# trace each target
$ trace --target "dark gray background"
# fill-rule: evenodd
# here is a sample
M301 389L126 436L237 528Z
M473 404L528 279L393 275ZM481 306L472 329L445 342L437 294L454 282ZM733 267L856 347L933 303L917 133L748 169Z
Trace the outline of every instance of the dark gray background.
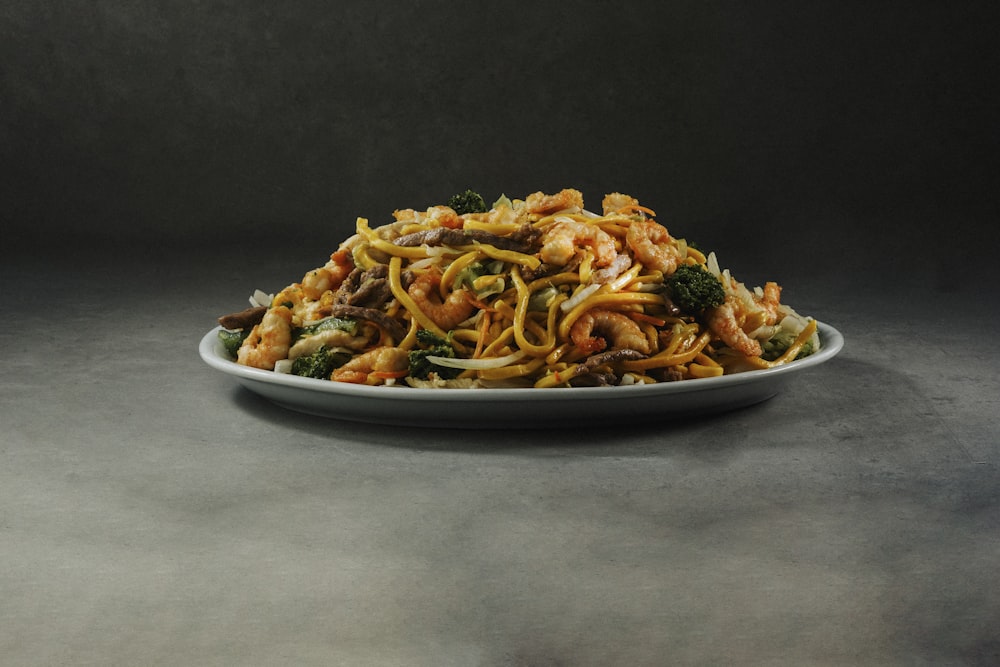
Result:
M720 252L723 262L750 283L775 278L788 287L835 283L854 290L888 280L897 287L950 293L982 289L997 245L997 64L995 3L818 3L586 2L580 3L328 2L37 2L0 2L0 206L7 252L47 253L60 244L99 257L143 253L170 243L173 252L203 254L206 262L240 244L303 271L318 263L352 230L356 215L385 220L395 208L428 206L467 186L491 196L578 187L594 206L607 191L627 191L654 208L672 231Z

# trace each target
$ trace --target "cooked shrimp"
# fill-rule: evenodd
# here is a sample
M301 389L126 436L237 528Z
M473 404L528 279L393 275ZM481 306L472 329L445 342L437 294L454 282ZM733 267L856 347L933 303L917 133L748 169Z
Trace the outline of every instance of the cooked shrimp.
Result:
M762 349L760 341L750 334L762 328L773 327L779 318L781 287L777 282L767 282L763 289L749 290L744 284L732 279L730 285L727 289L725 303L706 312L708 326L725 344L744 355L752 357L761 355Z
M763 352L760 342L750 337L743 327L745 316L741 311L738 301L727 297L726 302L720 306L706 310L708 328L724 342L729 347L748 357L757 357Z
M309 299L317 300L327 291L336 289L351 272L355 268L351 253L345 249L341 249L332 254L329 261L323 266L307 273L301 281L302 294Z
M573 325L570 331L570 338L577 347L588 354L604 350L610 342L611 349L630 349L646 354L650 353L649 341L637 323L622 313L601 309L591 309L583 314Z
M439 290L441 275L438 271L429 271L416 278L407 291L420 308L433 322L446 331L452 329L471 315L475 307L463 290L453 291L442 301L440 297Z
M307 298L301 283L296 282L286 287L273 297L271 306L283 305L291 310L295 326L303 321L307 321L321 318L322 300L312 300Z
M628 254L622 253L617 256L608 266L597 271L594 271L591 277L591 282L601 284L609 283L618 277L632 266L632 259Z
M352 254L348 249L341 249L331 254L330 258L325 267L332 272L335 281L339 284L352 272L355 266Z
M417 212L411 208L405 209L398 209L393 212L393 216L396 221L414 221L417 216Z
M768 282L763 289L757 288L750 290L742 283L730 278L730 283L726 290L726 300L730 305L736 320L742 329L749 334L752 338L759 339L768 337L760 335L770 330L773 334L773 327L782 316L782 306L780 302L781 288L777 283Z
M464 225L464 219L451 208L447 206L432 206L426 210L426 217L443 227L454 229L461 229Z
M320 267L311 271L304 276L301 282L301 287L303 295L312 300L317 300L321 298L324 293L334 288L334 277L330 270L324 267Z
M523 207L519 207L515 209L506 204L499 204L489 211L482 213L468 213L461 216L468 220L472 220L499 225L518 225L527 222L528 211Z
M439 205L430 207L423 211L417 211L411 208L394 210L393 216L398 223L423 223L456 229L462 228L465 220L449 206Z
M626 243L632 250L638 260L647 268L659 271L666 275L671 275L676 271L681 259L680 253L666 227L654 221L634 221L629 227L626 237Z
M594 252L594 266L609 266L618 255L613 237L598 226L569 219L561 219L546 230L542 238L542 248L539 254L543 262L560 266L567 265L579 248L589 248Z
M619 193L610 193L605 196L602 202L602 210L605 216L616 212L627 207L639 205L638 199L631 196Z
M280 305L284 305L292 310L294 313L302 307L305 297L300 283L293 283L276 294L269 305L273 306Z
M276 362L287 357L291 340L292 311L285 306L278 306L268 310L259 324L255 325L239 349L237 356L237 362L243 365L268 370L273 370Z
M407 351L397 347L377 347L352 359L332 372L331 379L335 381L359 384L381 384L386 378L401 377L409 369L409 357Z
M755 300L758 305L767 315L765 323L772 326L778 320L779 314L778 310L780 306L781 286L775 282L766 282L760 297L755 296Z
M544 214L569 209L583 209L584 203L582 194L579 190L571 189L564 189L553 195L548 195L542 192L538 192L528 195L525 200L526 207L529 212Z

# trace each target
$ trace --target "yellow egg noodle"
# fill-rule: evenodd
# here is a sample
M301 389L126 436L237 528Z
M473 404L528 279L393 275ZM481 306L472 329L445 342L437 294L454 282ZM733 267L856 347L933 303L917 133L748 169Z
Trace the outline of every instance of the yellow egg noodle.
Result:
M355 232L325 262L273 296L257 292L250 309L220 318L220 336L239 365L327 380L365 384L444 388L536 387L631 385L704 378L777 366L819 350L816 322L780 302L781 287L773 282L750 289L719 266L717 258L670 234L652 211L627 194L606 194L599 213L587 211L579 190L566 189L554 194L537 192L515 201L503 196L492 205L465 210L457 204L394 211L394 221L376 227L358 217Z

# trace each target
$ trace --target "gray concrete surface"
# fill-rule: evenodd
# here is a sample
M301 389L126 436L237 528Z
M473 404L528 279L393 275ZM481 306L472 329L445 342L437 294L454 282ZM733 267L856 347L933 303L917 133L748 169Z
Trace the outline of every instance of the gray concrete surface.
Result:
M0 270L9 311L0 338L6 361L0 391L0 662L6 665L991 665L1000 661L1000 457L996 350L984 343L996 328L996 316L969 317L968 295L939 300L932 323L917 299L847 303L831 293L808 292L807 310L841 329L848 343L838 359L794 380L788 391L759 406L711 418L638 427L614 424L521 433L384 428L304 416L270 405L201 363L196 341L248 291L224 260L166 262L153 269L67 259L6 265Z

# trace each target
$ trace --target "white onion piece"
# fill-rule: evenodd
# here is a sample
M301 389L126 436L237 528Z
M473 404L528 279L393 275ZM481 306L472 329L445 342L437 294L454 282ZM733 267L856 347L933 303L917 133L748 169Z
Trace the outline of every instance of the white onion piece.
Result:
M462 359L428 355L426 359L435 364L445 367L470 370L481 370L499 368L509 365L527 356L526 352L519 350L508 355L497 357L474 359Z
M706 259L706 267L708 271L718 278L721 278L721 272L717 257L716 256L714 251L710 252Z
M464 251L455 248L447 245L433 246L429 246L425 244L423 248L429 257L448 255L461 255Z
M273 295L266 293L259 289L256 289L249 299L251 305L255 307L265 306L269 306L273 300Z
M416 270L424 269L434 265L441 264L443 260L443 256L439 254L434 255L422 259L416 260L411 262L408 268Z
M577 306L602 287L602 285L597 283L586 286L569 299L560 304L560 309L564 312L568 312L573 308Z

